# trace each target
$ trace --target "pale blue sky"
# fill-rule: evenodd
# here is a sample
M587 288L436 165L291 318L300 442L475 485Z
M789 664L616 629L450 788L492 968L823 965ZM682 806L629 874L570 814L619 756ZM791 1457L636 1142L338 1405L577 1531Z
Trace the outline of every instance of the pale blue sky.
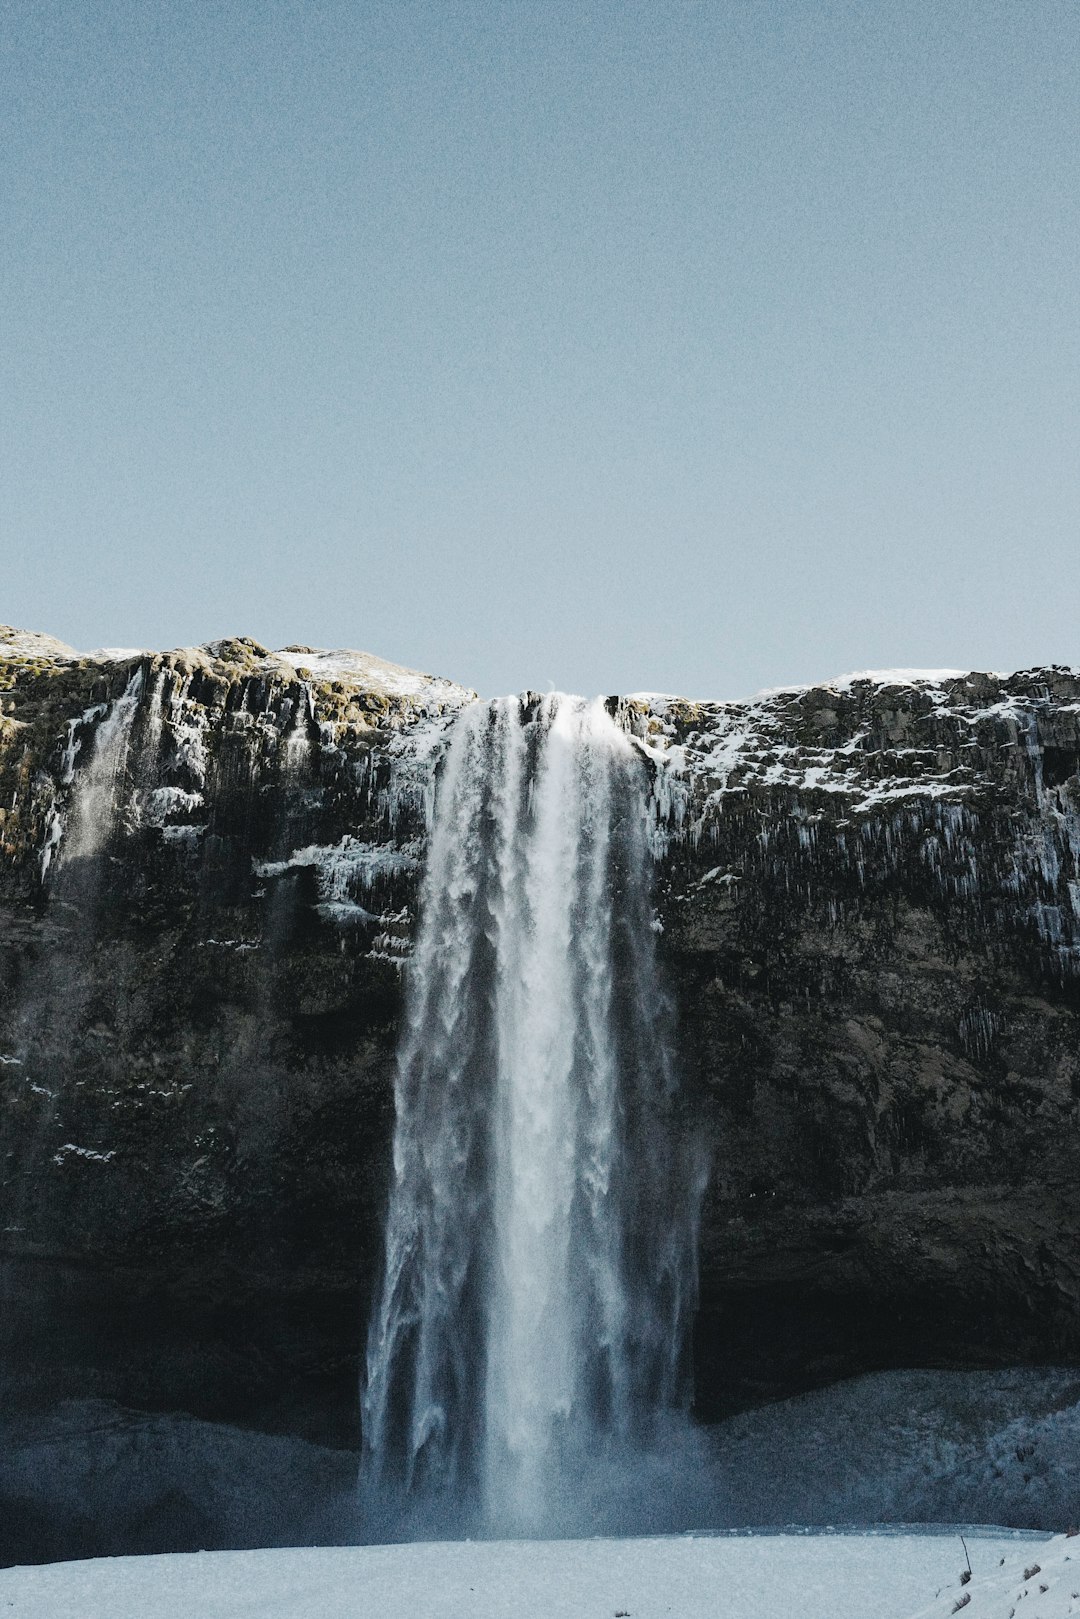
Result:
M231 633L369 650L494 691L551 684L589 692L651 688L719 696L881 664L1001 667L1080 659L1080 13L1076 0L711 0L387 3L339 0L9 1L0 20L0 508L1 618L79 644L172 645Z

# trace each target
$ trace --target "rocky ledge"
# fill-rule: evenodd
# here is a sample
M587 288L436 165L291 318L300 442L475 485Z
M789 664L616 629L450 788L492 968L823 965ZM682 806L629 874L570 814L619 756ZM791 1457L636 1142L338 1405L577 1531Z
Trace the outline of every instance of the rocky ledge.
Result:
M431 792L446 731L471 692L361 654L265 649L244 638L166 654L132 651L80 656L50 639L0 629L0 1123L3 1157L3 1387L10 1411L76 1398L224 1420L340 1446L356 1443L358 1360L368 1294L377 1265L392 1113L393 1056ZM1008 675L896 672L765 694L747 703L698 703L650 695L610 699L647 761L662 954L679 1011L685 1127L709 1148L694 1375L698 1410L708 1417L860 1371L903 1366L999 1366L1080 1359L1080 671L1049 667Z

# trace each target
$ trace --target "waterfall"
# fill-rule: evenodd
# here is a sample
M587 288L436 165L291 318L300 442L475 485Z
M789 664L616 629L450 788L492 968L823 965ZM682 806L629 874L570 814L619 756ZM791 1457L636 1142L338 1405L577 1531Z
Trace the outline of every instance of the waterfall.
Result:
M68 827L61 850L62 862L93 858L101 852L112 834L119 808L119 789L128 758L134 721L144 686L144 672L139 666L133 672L123 693L114 701L94 732L92 752L86 766L76 771L77 742L71 740L65 760L64 780L73 783ZM154 688L160 710L160 686Z
M685 1331L695 1287L698 1177L678 1148L667 1007L657 975L646 804L648 767L603 703L554 695L474 704L455 721L437 792L398 1062L393 1172L382 1287L369 1332L362 1481L369 1502L404 1501L421 1531L453 1504L485 1532L534 1533L590 1527L580 1504L584 1472L617 1474L648 1447L683 1396Z
M299 683L298 696L288 699L291 707L287 729L284 735L282 750L284 775L289 779L301 778L309 771L312 752L310 730L314 723L314 699L311 685L307 681Z

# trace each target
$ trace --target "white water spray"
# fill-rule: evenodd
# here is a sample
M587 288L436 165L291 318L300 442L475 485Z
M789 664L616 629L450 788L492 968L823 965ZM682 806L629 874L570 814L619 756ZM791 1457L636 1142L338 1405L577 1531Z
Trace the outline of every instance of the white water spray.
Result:
M293 780L305 777L310 767L312 748L309 728L314 724L314 695L310 682L303 681L299 683L298 695L289 699L290 707L287 725L282 742L282 755L283 771L286 778Z
M75 859L89 859L99 854L111 835L119 809L119 786L127 763L134 721L144 686L144 674L141 666L133 672L124 691L113 703L94 731L91 755L84 767L76 769L77 748L70 742L65 761L64 779L73 783L68 825L60 850L63 864Z
M590 1527L581 1487L583 1470L617 1472L646 1451L664 1417L680 1405L686 1319L694 1297L697 1177L679 1155L672 1116L675 1087L655 958L646 808L647 767L602 703L555 696L472 705L455 724L437 795L398 1068L394 1162L383 1288L371 1322L364 1413L364 1483L370 1503L398 1494L421 1531L439 1518L439 1502L470 1503L473 1523L491 1533L529 1533Z

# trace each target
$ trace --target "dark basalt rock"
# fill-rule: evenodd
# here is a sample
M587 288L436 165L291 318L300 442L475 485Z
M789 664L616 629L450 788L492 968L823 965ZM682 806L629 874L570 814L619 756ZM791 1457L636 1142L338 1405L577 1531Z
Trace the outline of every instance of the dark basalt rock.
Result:
M407 764L391 784L389 758L419 720L437 735L467 693L362 659L361 672L319 681L317 659L306 676L245 640L207 650L104 664L64 657L6 659L0 783L6 858L0 871L0 1120L3 1181L2 1385L9 1408L62 1397L103 1396L136 1407L224 1417L335 1444L356 1444L358 1357L366 1298L380 1256L380 1215L388 1166L401 950L406 949L424 816ZM96 806L98 847L65 855L105 718L134 678L141 686L112 791ZM42 881L43 854L63 820L69 824ZM80 743L72 781L63 760Z
M222 1420L327 1445L355 1445L362 1327L379 1257L392 1113L393 1061L430 788L442 735L468 693L357 655L267 651L244 638L186 652L95 659L0 629L0 1164L3 1168L1 1378L8 1411L36 1411L70 1398ZM681 1124L709 1148L695 1367L696 1409L709 1417L860 1371L901 1366L980 1367L1080 1359L1080 675L1048 668L1010 676L867 679L729 704L612 700L650 764L663 958L679 1010L684 1078ZM124 732L106 759L105 726ZM114 725L127 692L131 724Z
M1007 678L969 676L903 687L868 681L691 713L673 704L664 724L687 747L691 787L683 837L670 848L664 871L665 950L678 1001L694 1119L711 1143L713 1168L703 1219L702 1294L696 1349L698 1408L705 1413L870 1368L910 1365L984 1366L1076 1358L1080 1345L1080 885L1080 678L1066 670L1038 670Z

